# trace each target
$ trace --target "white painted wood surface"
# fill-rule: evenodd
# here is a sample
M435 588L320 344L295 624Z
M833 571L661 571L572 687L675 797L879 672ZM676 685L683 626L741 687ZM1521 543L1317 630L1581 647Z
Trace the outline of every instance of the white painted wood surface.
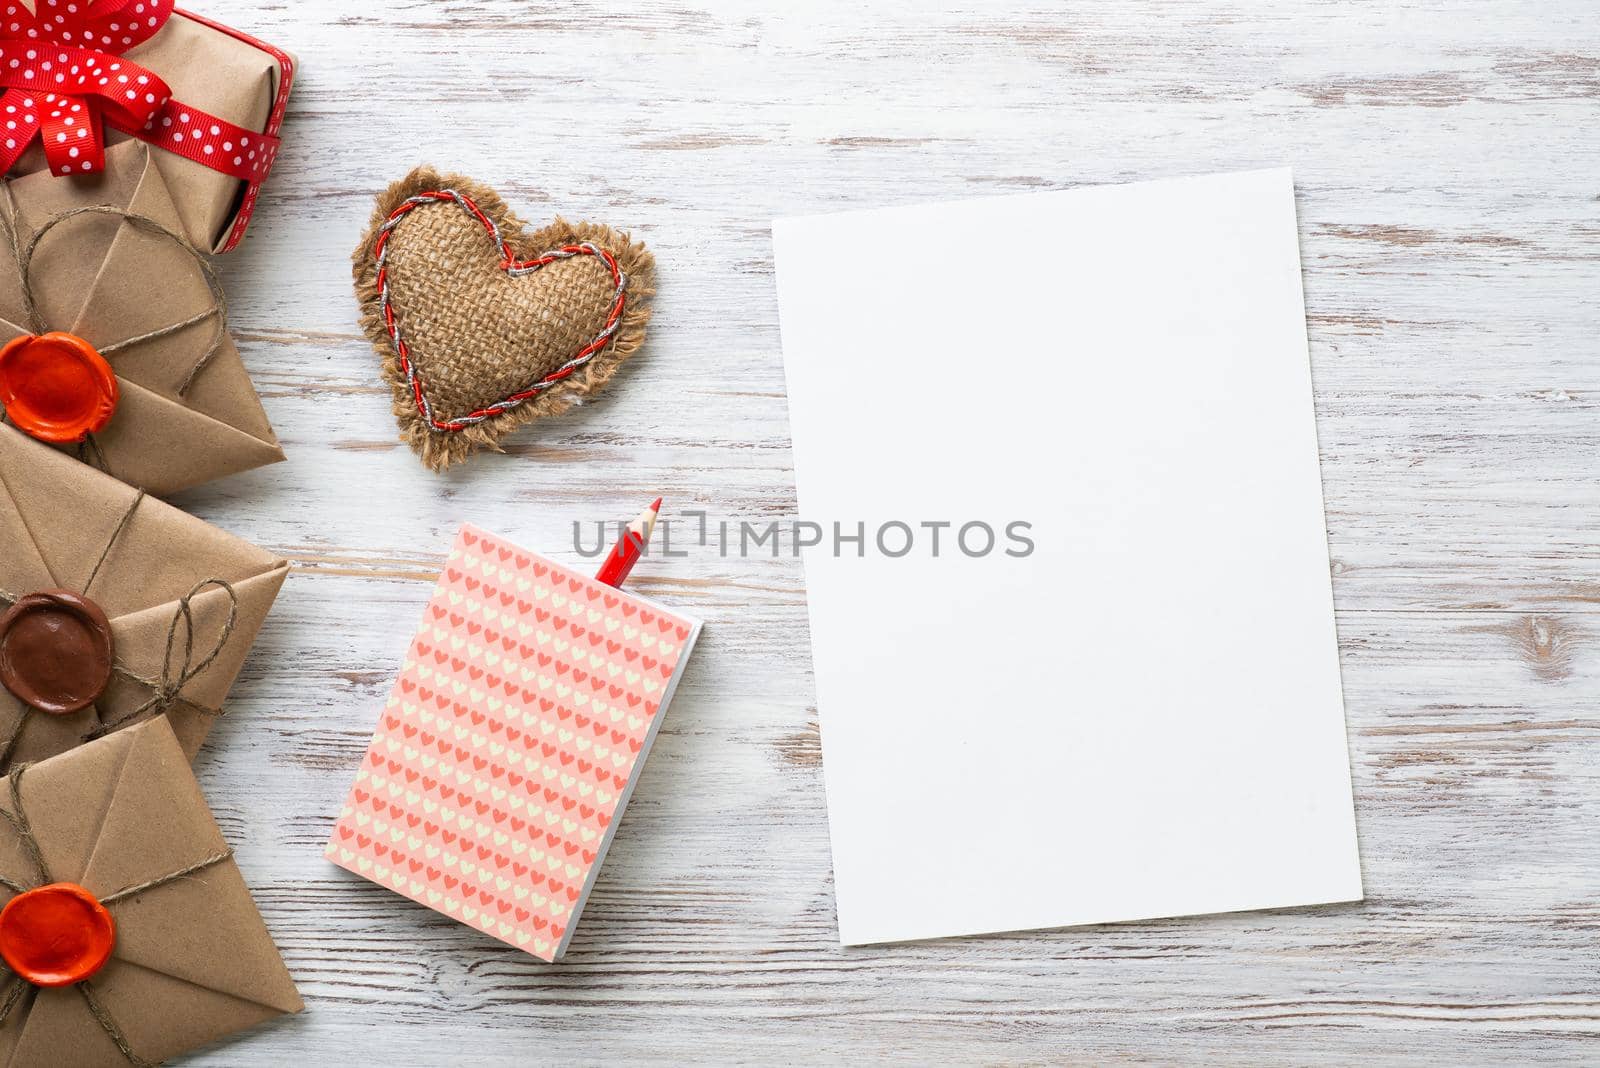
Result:
M210 798L310 1006L306 1014L207 1053L202 1064L484 1064L730 1061L1419 1063L1600 1061L1600 316L1600 12L1587 0L1354 4L1320 0L1023 6L1009 2L605 3L404 0L370 5L195 0L204 11L297 51L304 63L280 164L245 248L225 263L239 343L289 455L289 463L186 495L178 503L295 561L291 579L199 767ZM625 519L654 494L734 520L785 517L794 510L768 228L772 216L1280 164L1296 167L1322 452L1366 885L1366 904L843 951L837 947L800 566L791 559L725 559L710 551L640 570L640 589L705 617L708 628L564 966L546 966L330 867L319 852L456 522L468 518L548 551L570 553L572 519ZM492 181L529 218L562 212L630 228L656 248L663 278L651 343L604 400L519 435L511 453L435 478L399 446L372 355L356 328L346 260L377 188L424 159ZM974 356L997 376L982 397L1004 404L1004 353ZM1016 270L1015 255L974 254L975 269ZM1155 629L1161 605L1128 604Z

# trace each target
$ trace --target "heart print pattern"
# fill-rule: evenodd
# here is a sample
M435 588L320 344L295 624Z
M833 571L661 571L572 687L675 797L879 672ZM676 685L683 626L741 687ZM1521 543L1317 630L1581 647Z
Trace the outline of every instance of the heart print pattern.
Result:
M651 740L679 663L697 636L694 623L468 525L459 534L324 853L334 863L549 962L559 957Z

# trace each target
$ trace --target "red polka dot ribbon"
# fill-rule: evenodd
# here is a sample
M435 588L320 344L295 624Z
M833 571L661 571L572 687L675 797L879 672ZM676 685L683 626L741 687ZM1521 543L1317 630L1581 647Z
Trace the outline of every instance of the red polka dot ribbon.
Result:
M289 57L237 32L185 13L189 17L269 52L281 63L283 82L267 132L249 130L173 99L168 85L152 71L124 57L124 53L155 36L174 12L173 0L38 0L36 14L17 0L0 0L4 12L0 22L0 172L8 171L36 137L40 139L53 174L100 172L104 165L104 126L109 126L247 183L252 187L246 201L253 205L255 189L270 169L280 145L276 134L291 77Z

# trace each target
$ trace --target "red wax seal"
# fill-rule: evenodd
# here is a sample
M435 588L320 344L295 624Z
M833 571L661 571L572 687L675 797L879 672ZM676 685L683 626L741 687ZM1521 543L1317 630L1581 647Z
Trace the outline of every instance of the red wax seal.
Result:
M0 956L19 976L40 987L66 986L92 977L110 959L115 941L115 923L110 913L93 895L79 885L64 882L46 885L15 896L0 912Z
M26 594L0 617L0 683L24 703L51 714L69 714L87 707L101 696L109 682L113 664L113 643L109 621L97 604L71 591L57 590Z
M53 332L42 335L22 335L0 348L0 401L15 426L38 439L59 443L79 441L109 424L119 397L117 378L105 358L86 341L70 333Z

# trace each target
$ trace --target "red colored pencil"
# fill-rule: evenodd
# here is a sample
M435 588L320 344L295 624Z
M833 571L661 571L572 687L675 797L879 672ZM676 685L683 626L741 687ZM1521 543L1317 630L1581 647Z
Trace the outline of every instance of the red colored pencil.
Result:
M597 581L615 587L620 587L642 555L654 529L663 500L658 497L649 508L644 511L631 523L611 550L596 576Z

